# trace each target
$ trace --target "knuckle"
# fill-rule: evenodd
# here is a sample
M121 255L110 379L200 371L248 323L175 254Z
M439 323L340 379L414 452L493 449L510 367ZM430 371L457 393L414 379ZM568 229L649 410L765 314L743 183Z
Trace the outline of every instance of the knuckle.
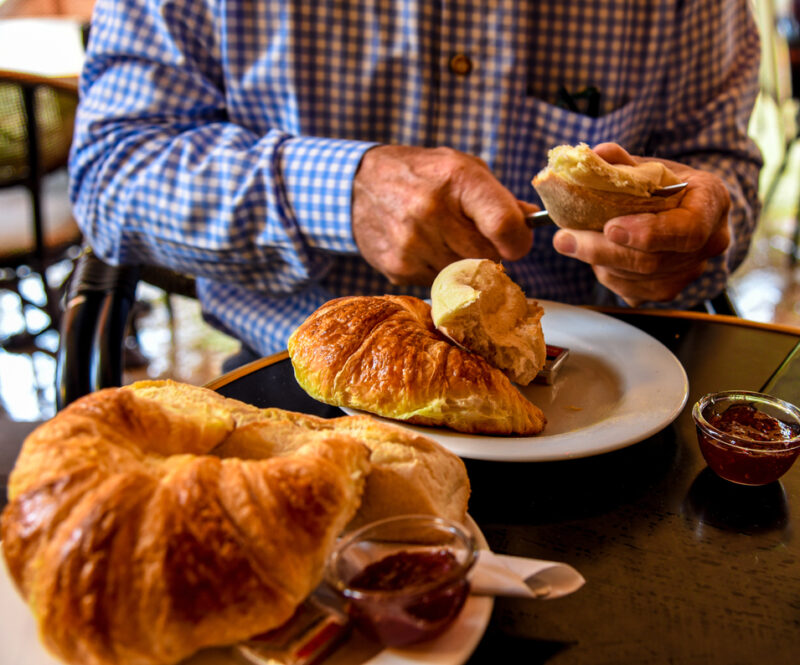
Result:
M709 243L707 250L707 256L711 257L716 256L724 252L728 247L730 245L731 237L730 231L726 224L723 232L714 235Z
M672 300L678 297L681 293L689 284L702 275L706 264L701 264L685 271L678 280L669 280L653 284L651 300L658 302L663 302Z
M513 216L501 210L487 210L481 218L480 223L480 230L484 236L501 238L510 234L514 224Z
M448 171L456 171L464 169L470 162L464 154L450 147L440 147L435 149L438 154L438 156L441 166Z
M393 284L403 284L413 273L407 262L400 255L389 255L384 258L383 265L381 270Z
M652 293L646 299L656 302L665 302L675 299L680 293L683 287L675 285L661 285L652 289Z
M427 195L413 197L408 203L406 209L405 222L402 226L408 236L413 234L413 230L419 220L428 220L434 217L437 213L438 205L434 197Z
M633 272L644 275L648 275L658 272L662 265L662 258L658 255L646 252L637 252L633 257L632 264L630 268Z
M655 302L667 302L677 297L685 287L694 279L696 275L684 275L678 279L639 279L617 275L613 272L596 266L594 271L599 282L630 303Z
M683 234L682 239L683 241L681 251L686 252L695 252L700 250L705 246L709 239L707 234L701 226L697 225L693 225L688 228L686 233Z
M399 286L405 284L402 278L392 273L388 273L384 273L389 282L393 285Z
M723 182L719 179L715 177L713 188L714 195L721 205L723 213L727 213L730 208L731 203L730 192Z

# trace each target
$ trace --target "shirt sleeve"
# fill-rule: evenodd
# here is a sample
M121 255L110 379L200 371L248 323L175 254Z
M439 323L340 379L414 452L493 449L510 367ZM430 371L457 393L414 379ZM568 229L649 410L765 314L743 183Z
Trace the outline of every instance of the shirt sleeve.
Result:
M352 180L364 153L373 143L292 135L276 128L259 135L230 120L225 95L225 75L220 53L217 11L220 3L147 0L99 0L95 9L80 90L81 99L70 163L70 193L77 221L99 255L112 263L150 263L223 282L234 282L254 290L279 295L296 292L327 271L330 253L356 253L350 222Z
M730 275L744 260L760 211L758 180L762 159L757 146L747 133L748 123L758 90L758 76L761 50L758 32L747 0L731 0L727 2L696 0L684 4L676 25L675 58L668 66L664 84L663 117L654 126L662 128L654 136L648 153L717 174L724 181L732 198L729 219L731 242L725 254L709 260L709 267L703 275L687 287L676 300L665 303L647 303L655 307L685 308L716 296L724 289Z

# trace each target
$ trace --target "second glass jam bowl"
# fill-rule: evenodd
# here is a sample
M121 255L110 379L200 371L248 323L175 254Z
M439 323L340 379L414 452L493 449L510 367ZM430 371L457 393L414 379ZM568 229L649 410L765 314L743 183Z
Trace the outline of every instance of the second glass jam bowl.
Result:
M795 405L762 393L735 390L707 394L693 406L692 414L696 427L700 450L709 467L719 476L732 482L745 485L763 485L775 481L788 471L800 453L800 410Z

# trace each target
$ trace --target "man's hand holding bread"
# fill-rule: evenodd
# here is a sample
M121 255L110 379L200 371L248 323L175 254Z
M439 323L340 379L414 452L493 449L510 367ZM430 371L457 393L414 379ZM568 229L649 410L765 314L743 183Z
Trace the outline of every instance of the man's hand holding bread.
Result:
M655 163L666 166L676 180L688 183L684 191L675 197L676 201L666 209L648 211L648 199L643 197L642 211L637 213L621 208L622 213L605 221L595 229L562 229L554 236L554 248L562 254L574 257L591 265L599 282L634 306L644 301L664 301L673 299L690 283L704 272L708 259L724 252L731 240L727 221L731 198L720 177L670 161L633 157L617 144L605 143L595 147L593 152L610 164L633 168L637 171ZM571 204L576 207L581 196L579 189L575 187ZM666 199L653 199L653 203L660 206ZM536 182L544 174L539 174L533 183L539 190L541 186ZM660 185L673 184L671 180Z
M557 213L565 211L575 222L555 234L554 247L560 253L590 264L599 282L633 306L645 301L669 301L705 271L707 260L724 252L731 240L728 226L729 194L720 177L673 162L632 156L616 143L603 143L590 150L584 145L554 149L584 150L603 167L600 172L621 167L622 175L598 190L599 177L581 186L573 183L566 194L562 191L560 206L551 205L536 182L549 170L545 169L533 182L553 218L561 225ZM404 146L378 146L366 152L353 183L352 223L355 240L364 259L394 283L428 285L443 267L463 258L483 258L512 261L522 258L532 248L533 236L524 217L536 207L518 200L498 181L481 159L447 148L423 148ZM667 199L650 196L647 189L687 181L686 190ZM592 222L576 222L590 215ZM621 183L622 190L616 193L613 188ZM646 183L643 191L637 182Z

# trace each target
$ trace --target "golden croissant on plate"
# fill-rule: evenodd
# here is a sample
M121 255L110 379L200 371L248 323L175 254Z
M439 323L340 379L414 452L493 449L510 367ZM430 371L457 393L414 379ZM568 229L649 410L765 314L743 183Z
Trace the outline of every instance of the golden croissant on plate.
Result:
M365 509L363 520L401 510L441 513L463 521L470 488L463 462L437 445L366 417L326 420L276 409L260 409L195 386L168 381L147 381L90 394L66 408L27 437L9 480L9 502L2 514L2 548L10 575L35 615L44 645L61 660L78 665L163 665L174 663L207 646L230 644L282 625L322 579L325 560L341 531ZM426 487L438 472L445 497ZM393 494L405 496L394 505Z
M504 374L480 356L460 348L437 331L432 320L430 306L417 297L387 296L352 296L335 299L322 306L297 328L289 339L288 349L298 383L311 396L325 403L357 409L413 424L445 426L464 433L533 435L541 432L546 420L541 410L525 398Z

